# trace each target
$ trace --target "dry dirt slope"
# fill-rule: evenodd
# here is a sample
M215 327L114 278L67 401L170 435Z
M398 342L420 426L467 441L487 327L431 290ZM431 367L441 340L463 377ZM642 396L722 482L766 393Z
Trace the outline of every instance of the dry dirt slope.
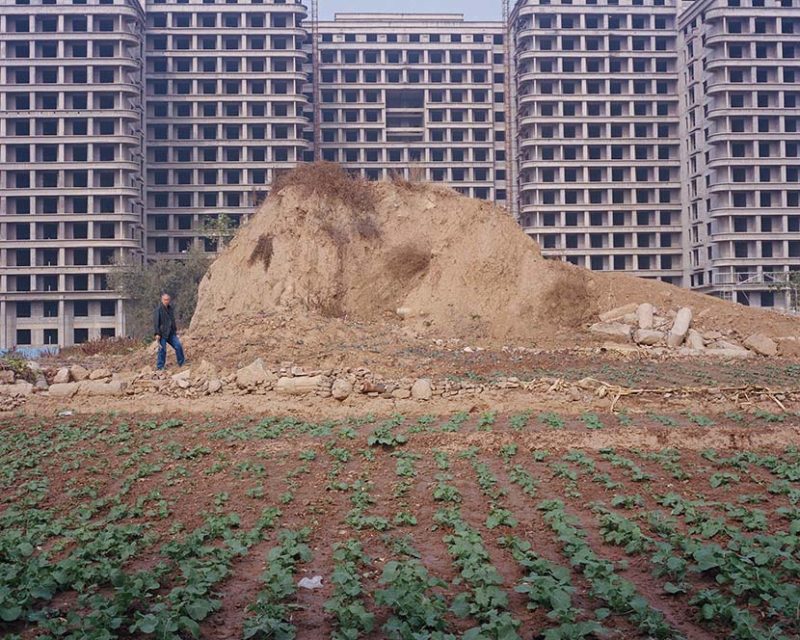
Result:
M468 199L441 187L396 182L368 183L349 178L338 166L323 164L303 166L277 185L272 196L211 267L201 285L192 329L199 331L222 322L246 324L248 317L299 313L372 322L395 319L397 308L409 310L408 324L440 336L477 337L488 341L553 343L554 336L566 336L575 345L575 335L601 312L629 302L650 302L661 308L693 307L698 324L780 336L799 334L797 321L727 303L663 284L616 274L600 274L542 258L538 248L505 211L482 201Z

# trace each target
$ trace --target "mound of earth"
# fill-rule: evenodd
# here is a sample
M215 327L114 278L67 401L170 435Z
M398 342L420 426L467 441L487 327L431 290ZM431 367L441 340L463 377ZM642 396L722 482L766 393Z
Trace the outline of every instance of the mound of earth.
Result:
M484 201L469 199L443 187L397 181L373 183L351 178L337 165L304 165L275 185L271 196L212 265L201 285L191 331L201 334L216 327L247 326L249 318L279 315L289 318L308 313L314 317L373 323L391 320L440 337L478 338L486 342L553 344L554 335L575 345L577 332L592 340L584 329L603 311L632 302L648 302L665 310L690 305L700 326L785 336L797 332L797 321L771 312L746 308L658 282L623 275L598 273L543 258L536 244L505 211Z

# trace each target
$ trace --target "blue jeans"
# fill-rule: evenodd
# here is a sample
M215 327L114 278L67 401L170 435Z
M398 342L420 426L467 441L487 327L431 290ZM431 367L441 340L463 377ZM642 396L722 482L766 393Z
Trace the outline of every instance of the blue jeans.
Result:
M183 348L177 334L172 334L171 336L167 337L162 336L159 341L159 349L157 359L157 370L163 370L166 364L167 348L167 343L175 350L178 366L183 366L185 359Z

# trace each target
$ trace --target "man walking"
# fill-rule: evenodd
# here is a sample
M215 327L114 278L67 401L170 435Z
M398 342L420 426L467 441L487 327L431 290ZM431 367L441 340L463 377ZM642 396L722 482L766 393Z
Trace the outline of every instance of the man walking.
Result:
M173 307L171 305L171 297L165 293L161 297L161 301L154 313L154 330L155 338L159 344L159 349L157 359L157 370L163 370L166 364L167 348L167 343L175 350L177 361L179 366L183 366L185 359L183 348L181 343L178 337Z

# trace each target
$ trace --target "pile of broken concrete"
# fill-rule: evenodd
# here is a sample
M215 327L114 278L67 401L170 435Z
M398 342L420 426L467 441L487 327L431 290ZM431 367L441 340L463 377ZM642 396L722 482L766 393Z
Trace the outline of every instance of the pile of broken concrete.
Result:
M629 344L632 350L645 349L653 355L709 356L727 358L747 358L757 355L769 357L778 356L778 345L774 340L762 334L753 334L740 342L732 332L723 332L712 330L701 331L693 326L694 315L692 309L686 307L661 313L655 306L649 303L632 303L603 313L599 317L599 321L590 327L591 332L615 341Z

